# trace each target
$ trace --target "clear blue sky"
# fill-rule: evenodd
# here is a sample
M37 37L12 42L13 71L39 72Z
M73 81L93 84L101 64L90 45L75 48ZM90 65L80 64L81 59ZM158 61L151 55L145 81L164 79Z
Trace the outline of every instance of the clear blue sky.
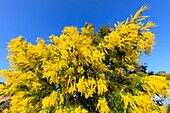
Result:
M118 21L122 21L126 19L130 14L134 14L141 6L145 4L150 5L151 9L144 12L143 15L148 15L151 17L147 20L150 20L156 23L157 27L152 30L156 35L156 44L152 53L150 56L143 56L139 62L148 64L148 69L156 72L164 69L168 73L170 73L170 22L170 0L1 0L0 3L0 69L6 68L9 66L6 57L8 55L7 48L7 44L11 39L21 35L28 41L34 43L37 37L41 37L48 41L48 36L52 34L59 35L64 26L69 26L74 25L80 28L84 25L85 22L93 23L96 27L96 31L103 25L110 24L113 28L113 24Z

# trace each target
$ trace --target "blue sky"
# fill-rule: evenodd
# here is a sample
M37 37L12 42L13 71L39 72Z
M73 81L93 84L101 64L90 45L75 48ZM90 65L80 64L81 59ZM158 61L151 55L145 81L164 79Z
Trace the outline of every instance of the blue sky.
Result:
M48 41L48 37L52 34L59 35L64 27L65 26L76 26L80 28L87 22L94 24L96 28L96 32L102 25L110 24L112 28L114 26L112 25L118 21L124 21L130 14L134 14L141 6L145 4L150 6L151 8L143 13L143 15L148 15L151 17L148 19L154 22L158 25L152 30L156 35L156 44L152 53L148 56L142 56L140 63L148 63L148 69L156 72L164 69L168 73L170 73L170 59L169 61L170 53L170 43L169 45L170 39L170 14L169 16L170 10L170 0L1 0L0 3L0 64L0 70L9 67L6 57L8 55L7 48L7 44L11 39L21 35L29 42L35 43L38 36ZM2 81L1 77L0 81Z

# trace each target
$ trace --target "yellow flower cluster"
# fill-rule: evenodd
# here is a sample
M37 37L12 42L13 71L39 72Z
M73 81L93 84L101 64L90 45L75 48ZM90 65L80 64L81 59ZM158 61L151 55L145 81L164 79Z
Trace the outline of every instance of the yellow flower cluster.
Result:
M108 106L108 102L107 104L106 98L100 98L98 101L97 108L96 109L101 113L109 113L110 112L110 108Z
M164 89L168 89L169 88L168 85L169 83L166 79L166 77L158 76L150 76L148 77L146 76L142 78L143 84L142 83L142 87L149 95L153 95L154 93L159 94L168 95L168 91Z
M124 106L124 113L125 113L129 110L133 113L145 113L143 112L148 113L158 113L158 111L162 113L164 113L165 110L166 112L166 107L164 106L159 107L159 106L154 103L151 97L145 94L136 96L132 96L131 94L125 94L127 95L121 94L122 100L123 98Z
M137 72L134 74L130 74L130 72L136 71L140 65L139 60L141 54L149 54L152 50L154 43L154 34L149 30L155 25L151 21L144 24L140 21L148 17L139 15L148 7L143 6L134 16L124 22L119 22L116 24L114 29L112 29L107 26L102 27L97 34L95 33L94 26L88 23L80 30L76 27L65 27L60 36L50 35L50 41L48 44L42 39L38 38L35 45L27 42L20 36L10 41L8 47L9 54L7 58L8 58L10 65L9 69L1 71L1 75L6 79L6 86L0 86L0 94L2 91L4 95L12 95L10 110L5 110L4 113L33 113L48 113L52 112L61 113L77 113L98 112L103 113L125 111L137 113L140 112L156 111L162 109L153 102L152 98L155 93L167 95L168 83L164 77L153 76L149 76L145 73Z
M0 95L3 93L4 85L2 84L0 84Z
M100 78L97 82L98 86L97 85L98 89L98 95L102 95L104 93L108 90L106 85L106 81L101 79Z
M67 108L66 106L63 110L61 107L57 108L57 111L56 109L55 113L69 113L67 112L72 113L88 113L88 111L84 109L82 109L79 105L78 107L72 108ZM42 111L42 113L43 113L43 112Z
M58 105L59 104L64 104L64 99L63 95L55 91L53 91L50 95L49 97L45 97L42 101L42 108L44 109L50 107L54 107Z
M79 81L77 85L77 87L78 91L85 94L85 98L93 97L93 94L97 91L95 90L96 86L96 80L95 82L94 78L89 78L89 79L85 81L84 76L80 79L79 80Z

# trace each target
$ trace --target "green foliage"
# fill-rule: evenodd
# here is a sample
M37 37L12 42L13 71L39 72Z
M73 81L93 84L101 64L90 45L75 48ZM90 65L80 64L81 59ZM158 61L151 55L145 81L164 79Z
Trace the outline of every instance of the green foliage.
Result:
M10 102L8 101L3 101L5 102L1 102L0 105L0 111L1 113L4 109L8 109L10 105Z

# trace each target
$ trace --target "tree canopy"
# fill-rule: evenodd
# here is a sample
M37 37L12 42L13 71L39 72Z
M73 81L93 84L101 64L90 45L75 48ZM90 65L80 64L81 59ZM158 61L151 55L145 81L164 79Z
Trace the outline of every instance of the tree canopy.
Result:
M153 113L164 112L165 107L157 105L153 100L154 93L164 96L168 95L169 82L165 77L147 74L140 70L139 69L140 65L139 60L141 56L145 54L147 55L151 53L154 43L155 35L151 32L151 28L155 26L154 22L149 21L145 23L142 21L149 17L147 16L141 16L142 12L147 9L147 6L142 6L136 13L125 21L114 24L114 28L112 28L108 25L104 26L96 33L92 24L86 23L84 27L80 29L74 26L64 28L60 36L51 35L49 38L51 40L47 43L42 39L38 38L35 45L26 41L22 36L12 39L9 43L8 48L9 54L7 57L11 67L8 69L1 70L1 75L5 78L6 82L5 85L0 85L0 91L1 95L7 95L12 97L10 103L10 108L3 111L5 113L82 113L97 113L95 112L104 113L145 113Z

